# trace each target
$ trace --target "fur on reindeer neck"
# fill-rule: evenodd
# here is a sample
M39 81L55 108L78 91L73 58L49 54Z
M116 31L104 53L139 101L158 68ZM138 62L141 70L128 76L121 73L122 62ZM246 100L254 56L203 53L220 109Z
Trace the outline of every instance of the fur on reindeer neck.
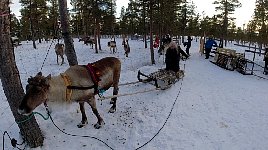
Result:
M59 103L59 104L64 103L66 103L66 88L63 78L62 79L61 75L56 76L52 77L51 78L50 83L49 81L50 86L48 94L48 102Z

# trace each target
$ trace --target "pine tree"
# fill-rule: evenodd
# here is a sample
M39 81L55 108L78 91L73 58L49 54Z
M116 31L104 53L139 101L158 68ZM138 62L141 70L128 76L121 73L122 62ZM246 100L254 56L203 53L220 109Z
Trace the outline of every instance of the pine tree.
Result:
M218 5L215 8L216 12L218 12L220 13L216 16L221 19L222 29L222 33L221 37L224 37L222 38L227 39L228 34L229 20L232 20L236 18L231 18L230 14L231 16L234 13L235 9L241 7L241 2L240 4L239 0L217 0L212 4ZM226 46L226 42L225 40L225 44Z
M21 24L19 20L15 15L16 14L11 14L11 28L12 28L11 32L11 36L18 36L16 37L21 38Z
M20 121L25 120L25 116L19 115L17 111L20 103L24 95L25 95L21 84L19 73L18 69L15 62L14 48L11 43L10 28L9 0L0 0L0 9L1 15L4 14L4 15L0 17L0 70L2 86L11 110L20 130L21 134L26 141L29 146L33 148L43 145L44 138L38 125L34 116L28 121L19 123Z
M74 47L73 42L69 29L68 17L67 8L67 0L58 0L59 6L59 10L61 23L62 33L64 39L65 47L65 53L66 55L70 66L77 65L78 63L77 58Z
M45 30L46 36L49 37L55 37L59 38L60 34L59 27L59 9L58 0L48 0L48 2L52 5L48 7L48 14L47 12L48 19L43 19L46 20L47 30Z
M258 30L259 34L258 38L258 42L261 44L259 45L266 44L268 43L267 41L268 39L267 32L268 32L267 29L268 10L268 1L266 0L256 0L256 7L254 11L254 15L253 19L257 26L256 30Z

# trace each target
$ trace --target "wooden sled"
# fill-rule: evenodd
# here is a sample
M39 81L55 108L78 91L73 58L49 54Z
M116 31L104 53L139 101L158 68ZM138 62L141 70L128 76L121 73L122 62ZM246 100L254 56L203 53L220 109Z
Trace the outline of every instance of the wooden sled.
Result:
M214 60L210 61L213 63L219 66L220 67L221 67L228 70L234 71L235 67L236 57L236 51L234 50L222 48L217 48L216 52L215 50L215 55Z
M143 82L145 83L149 82L153 82L153 83L156 87L157 88L161 88L159 89L164 90L170 87L180 79L184 77L184 72L185 71L181 70L176 73L174 71L170 71L163 69L159 69L159 70L148 75L142 73L139 69L137 79L138 77L139 82Z
M139 70L137 75L138 81L126 83L119 84L119 86L131 85L141 83L139 82L145 83L149 83L154 85L155 87L156 88L144 90L131 93L127 93L114 95L110 96L104 96L102 95L98 100L110 99L112 98L124 96L128 96L138 94L150 92L157 90L164 90L170 87L178 81L178 80L183 78L184 76L184 72L185 71L181 70L176 73L173 71L168 71L163 69L159 69L159 70L148 75L147 75L143 73Z

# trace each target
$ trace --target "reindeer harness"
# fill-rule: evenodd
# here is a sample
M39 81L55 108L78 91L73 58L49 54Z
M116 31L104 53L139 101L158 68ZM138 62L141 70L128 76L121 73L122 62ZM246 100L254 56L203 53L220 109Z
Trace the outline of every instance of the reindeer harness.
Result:
M64 81L64 83L67 88L66 89L66 101L69 102L71 101L72 91L72 89L67 87L72 86L71 85L72 83L71 84L71 79L70 78L67 74L63 73L62 73L60 74Z
M98 85L99 81L101 81L100 77L99 79L100 73L96 71L96 67L92 64L88 63L89 64L83 66L87 69L87 70L92 79L94 85L85 87L84 86L80 87L82 86L76 86L72 85L71 79L70 78L67 74L63 73L60 74L64 81L65 86L67 87L66 90L66 101L70 101L71 100L72 92L73 89L79 90L83 90L94 89L94 94L98 94L100 97L100 91Z

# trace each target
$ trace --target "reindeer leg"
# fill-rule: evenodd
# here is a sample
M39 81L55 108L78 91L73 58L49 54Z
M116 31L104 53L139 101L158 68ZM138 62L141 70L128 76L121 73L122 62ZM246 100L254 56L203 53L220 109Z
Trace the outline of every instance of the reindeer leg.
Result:
M58 54L57 57L57 63L59 66L58 59Z
M62 61L61 65L63 65L64 61L64 58L62 54L61 59L62 57Z
M81 114L82 114L82 119L81 123L78 124L77 127L80 128L84 127L87 123L88 124L87 118L85 113L84 102L79 102Z
M113 95L118 95L119 87L119 82L121 67L120 65L116 67L114 71L113 82ZM110 102L111 105L112 103L112 106L109 111L110 113L114 113L116 110L116 103L117 97L113 98L112 98Z
M104 122L101 116L99 115L96 105L95 97L92 97L92 98L87 101L87 102L91 107L92 110L96 117L97 117L98 121L94 126L94 128L98 129L102 127L103 124L104 126Z
M116 103L117 97L113 98L112 98L110 102L111 105L112 103L112 106L109 111L109 113L114 113L116 110ZM118 85L114 85L113 94L113 95L117 95L119 90Z

